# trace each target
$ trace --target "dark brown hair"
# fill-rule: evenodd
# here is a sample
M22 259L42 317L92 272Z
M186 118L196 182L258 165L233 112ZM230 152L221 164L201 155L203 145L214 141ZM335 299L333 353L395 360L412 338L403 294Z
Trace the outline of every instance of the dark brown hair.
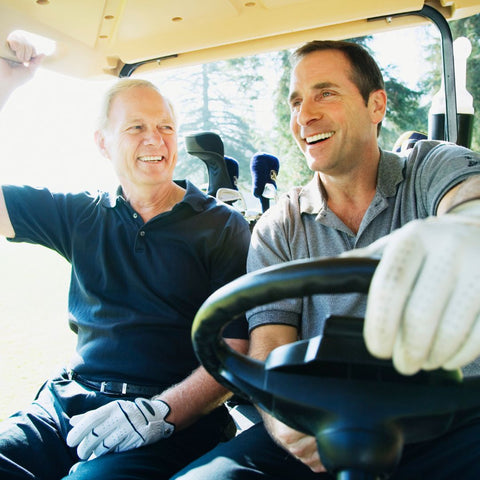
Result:
M351 66L351 79L358 89L367 105L370 94L374 91L385 88L385 86L382 74L376 62L370 54L361 45L351 42L345 41L323 40L316 40L307 43L300 47L292 53L292 63L295 64L308 54L318 51L329 50L337 50L342 52L347 58Z

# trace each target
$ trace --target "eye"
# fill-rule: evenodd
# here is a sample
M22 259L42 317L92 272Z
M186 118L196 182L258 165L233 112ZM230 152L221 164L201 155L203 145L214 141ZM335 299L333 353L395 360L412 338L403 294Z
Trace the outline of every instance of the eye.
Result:
M165 133L170 134L174 133L175 130L173 125L162 125L159 127L161 131Z
M329 90L325 90L320 92L319 93L318 98L321 99L325 99L330 98L336 95L335 94L333 91Z
M127 131L130 132L134 133L138 132L142 130L143 126L139 124L135 124L127 127Z
M293 99L290 103L290 107L291 111L294 111L300 108L302 101L301 103L301 99L297 98L299 99Z

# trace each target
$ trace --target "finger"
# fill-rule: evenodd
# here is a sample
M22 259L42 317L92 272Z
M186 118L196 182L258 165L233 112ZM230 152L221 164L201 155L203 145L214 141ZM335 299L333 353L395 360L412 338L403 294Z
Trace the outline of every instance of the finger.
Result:
M306 449L301 459L299 459L313 471L317 473L326 472L324 465L322 464L320 456L318 450L317 443L313 437L308 437L309 445L306 445Z
M97 434L94 427L89 434L82 439L77 448L77 454L82 460L86 460L96 455L95 453L99 446L103 446L102 445L104 441L104 437Z
M381 358L390 358L393 353L394 344L398 329L411 288L415 281L424 259L424 250L417 236L410 234L410 229L406 229L391 237L373 277L368 294L364 328L364 336L367 347L372 354Z
M480 312L476 317L474 325L465 341L457 353L453 356L444 364L444 369L451 370L463 367L480 356Z
M394 347L393 360L396 369L400 372L407 375L417 373L426 361L432 348L439 324L454 285L451 278L455 278L457 269L453 258L440 255L430 255L425 262L412 288L412 292L407 302Z
M23 63L29 62L33 58L36 56L36 49L29 39L25 35L18 32L14 32L7 37L7 43L10 47L15 53L18 59Z
M96 428L96 436L100 435L102 432L102 426L106 418L105 411L100 409L94 410L75 416L70 419L70 423L74 425L67 436L67 444L72 447L78 445L86 436L90 434L93 428Z
M71 447L78 445L87 434L91 430L92 426L91 422L84 417L88 414L84 414L82 415L78 415L70 419L70 422L73 427L69 432L66 440L68 445Z
M85 459L89 459L92 455L96 456L105 453L115 447L116 443L106 441L106 439L116 435L121 435L119 429L115 429L113 425L106 422L104 422L92 427L90 431L83 437L77 448L77 453L80 458Z
M103 455L111 451L118 451L118 444L123 439L119 437L118 433L114 431L108 435L103 438L101 442L97 442L94 447L92 444L92 453L93 457L98 457Z
M17 58L20 62L24 63L28 62L33 55L32 54L32 49L27 45L21 42L15 41L10 41L9 45L11 49L15 54Z
M78 424L81 420L83 418L84 414L80 414L78 415L72 416L69 421L70 425L74 426Z
M463 275L456 281L455 290L449 300L448 304L444 311L438 327L434 341L428 357L424 364L424 369L435 369L441 367L458 352L467 340L474 325L480 310L480 302L478 292L478 279L473 281Z
M97 457L110 451L121 452L138 446L144 443L145 439L141 436L139 432L124 424L122 425L118 425L110 430L109 434L104 434L102 442L97 444L93 452Z

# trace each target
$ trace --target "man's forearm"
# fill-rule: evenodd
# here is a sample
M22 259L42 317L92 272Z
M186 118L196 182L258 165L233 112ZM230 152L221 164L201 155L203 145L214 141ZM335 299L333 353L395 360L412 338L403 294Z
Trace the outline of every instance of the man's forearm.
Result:
M202 366L195 370L183 381L173 386L161 394L153 398L162 400L170 406L171 410L166 419L175 425L176 430L181 430L186 428L200 418L213 410L227 400L232 395L229 391L218 383ZM248 341L244 340L231 340L227 342L233 348L242 353L246 353L248 346Z
M437 210L437 214L442 214L451 212L457 207L473 200L480 200L480 175L476 175L469 178L453 188L444 196L440 202Z

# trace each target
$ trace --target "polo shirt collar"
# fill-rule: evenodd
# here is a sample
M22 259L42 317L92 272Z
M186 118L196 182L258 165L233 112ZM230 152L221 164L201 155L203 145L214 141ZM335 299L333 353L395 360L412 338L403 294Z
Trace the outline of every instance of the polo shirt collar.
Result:
M205 203L208 199L207 195L197 188L194 184L187 180L175 180L175 183L187 190L181 203L188 204L196 211L202 211L205 207ZM122 186L118 186L117 189L110 192L105 193L102 198L102 204L108 208L114 208L118 205L127 203L123 193Z
M380 156L377 180L377 192L384 198L394 196L396 191L396 187L404 178L404 168L406 157L402 157L392 152L384 151L380 149ZM318 172L315 172L313 179L304 187L300 190L299 197L299 202L300 212L308 214L320 214L327 210L327 202L326 193L322 183Z

